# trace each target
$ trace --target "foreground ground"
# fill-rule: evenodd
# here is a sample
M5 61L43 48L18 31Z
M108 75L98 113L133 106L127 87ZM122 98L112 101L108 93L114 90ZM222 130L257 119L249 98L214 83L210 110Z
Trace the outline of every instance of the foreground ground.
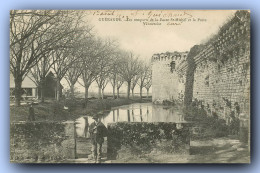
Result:
M150 154L143 155L138 157L130 156L128 157L124 157L124 159L110 160L106 160L106 157L103 156L102 163L250 163L250 152L247 144L243 143L231 136L228 137L215 138L204 140L195 140L191 141L190 155L174 155L165 153L161 153L157 151L155 151ZM64 161L70 163L94 163L94 161L90 159L86 158L81 158L77 159ZM125 153L126 156L129 154Z

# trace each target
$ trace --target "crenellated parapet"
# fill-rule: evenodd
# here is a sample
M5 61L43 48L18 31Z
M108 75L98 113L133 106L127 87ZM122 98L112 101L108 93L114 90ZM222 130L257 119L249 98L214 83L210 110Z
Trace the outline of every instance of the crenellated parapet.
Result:
M175 71L179 72L180 71L187 70L184 68L187 68L187 56L188 52L178 52L174 51L176 52L169 52L157 54L154 54L152 57L152 62L153 64L158 63L168 63L169 66L173 65L170 63L174 63L175 68L174 66Z
M188 52L165 52L167 53L154 54L152 57L152 62L161 61L179 61L186 60L186 59Z

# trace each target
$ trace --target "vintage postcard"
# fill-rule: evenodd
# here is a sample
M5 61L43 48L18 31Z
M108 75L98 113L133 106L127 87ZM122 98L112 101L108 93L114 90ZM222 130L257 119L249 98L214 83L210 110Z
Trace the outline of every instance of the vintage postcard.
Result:
M10 163L59 163L92 164L136 163L250 163L250 10L245 10L10 10Z

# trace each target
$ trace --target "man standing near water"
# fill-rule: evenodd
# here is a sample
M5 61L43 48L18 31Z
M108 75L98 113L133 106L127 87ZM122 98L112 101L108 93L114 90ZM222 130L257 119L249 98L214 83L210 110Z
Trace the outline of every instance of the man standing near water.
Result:
M108 136L107 135L107 129L104 124L100 121L98 115L103 115L102 113L98 113L98 114L93 116L94 122L90 124L90 125L89 129L92 146L92 154L95 160L95 162L101 163L101 157L102 149L102 145L104 141L104 137Z
M35 121L35 113L34 112L33 103L31 103L29 109L28 121Z

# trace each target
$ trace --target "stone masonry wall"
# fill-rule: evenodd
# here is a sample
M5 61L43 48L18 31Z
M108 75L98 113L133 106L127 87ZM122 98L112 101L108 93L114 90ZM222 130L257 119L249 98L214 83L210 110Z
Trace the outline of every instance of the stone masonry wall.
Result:
M244 11L238 11L233 18L220 29L219 33L210 40L205 45L201 45L201 50L199 54L194 57L196 68L194 72L193 100L201 101L208 113L214 113L229 122L232 114L237 117L247 115L249 118L250 110L250 34L249 13Z
M248 135L250 124L250 12L243 10L238 10L230 20L219 29L219 31L204 44L197 45L193 46L189 52L179 53L180 52L154 54L152 58L152 82L153 92L152 99L154 103L161 103L165 100L184 101L184 106L190 106L193 100L204 109L208 115L216 116L225 120L227 124L231 125L239 120L240 128L246 130L241 134L245 134L243 138L248 142ZM175 62L175 69L172 70L171 62Z
M185 82L185 70L182 70L182 66L186 65L186 60L187 52L181 52L183 53L175 52L173 53L168 53L154 54L152 58L152 80L153 92L152 99L154 103L161 103L165 100L172 101L182 101L184 96Z

